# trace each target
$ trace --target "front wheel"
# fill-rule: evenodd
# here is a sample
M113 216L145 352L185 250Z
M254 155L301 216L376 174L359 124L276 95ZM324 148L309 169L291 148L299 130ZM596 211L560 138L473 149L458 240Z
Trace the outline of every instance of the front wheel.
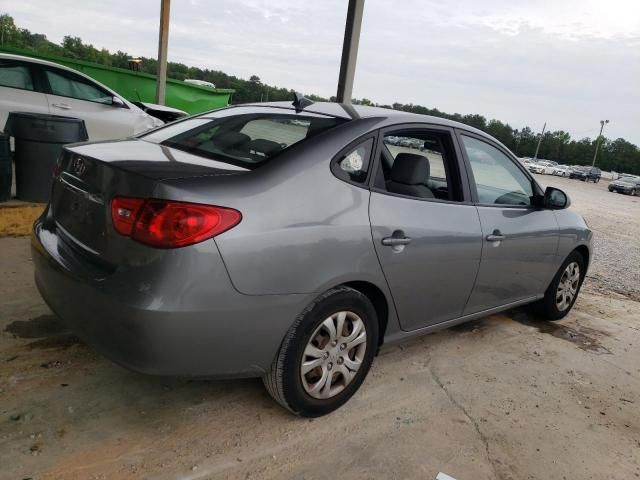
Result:
M294 414L309 417L317 417L327 414L340 407L352 397L365 379L374 358L378 344L378 322L375 310L369 299L360 292L348 287L338 287L328 291L319 297L301 313L287 333L273 362L263 381L268 391L275 400Z
M547 289L543 298L531 305L532 311L542 319L547 320L558 320L564 318L569 312L573 306L577 298L585 273L585 262L581 254L574 250L565 260Z

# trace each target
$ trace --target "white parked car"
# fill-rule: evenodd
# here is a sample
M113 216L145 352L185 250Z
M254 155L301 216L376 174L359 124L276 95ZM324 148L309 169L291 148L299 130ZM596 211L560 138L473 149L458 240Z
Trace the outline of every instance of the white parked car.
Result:
M558 176L567 177L570 175L570 167L566 165L558 165L554 167L552 167L552 169L551 174L554 175Z
M84 119L90 140L101 140L125 138L163 124L161 120L151 116L104 85L81 73L58 64L28 57L0 53L0 131L4 130L9 112L16 111L59 115Z
M552 162L543 160L529 166L529 170L534 173L543 174L551 174L554 167L554 162Z

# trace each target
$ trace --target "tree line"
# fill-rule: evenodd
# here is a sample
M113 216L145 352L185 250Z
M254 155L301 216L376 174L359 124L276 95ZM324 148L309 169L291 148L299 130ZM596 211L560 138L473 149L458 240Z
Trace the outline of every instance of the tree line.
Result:
M130 53L120 51L112 53L106 49L97 49L93 45L84 43L79 37L65 36L61 44L53 43L44 35L17 26L11 16L4 14L0 16L0 47L9 46L45 55L57 55L119 68L129 68ZM541 135L528 127L516 130L508 124L496 119L489 120L480 114L451 114L420 105L395 103L391 105L377 104L366 98L352 100L355 104L371 105L450 119L475 127L495 137L520 157L533 157ZM234 89L232 104L265 101L281 101L291 99L292 89L264 84L256 74L247 79L241 79L218 70L204 69L174 62L168 62L168 77L182 81L187 78L203 80L214 83L216 87ZM543 158L570 165L590 165L595 151L597 138L572 139L567 131L558 130L544 132L537 158ZM640 174L640 148L623 138L613 139L603 137L598 155L597 165L604 170ZM157 62L154 58L140 57L140 72L156 74ZM334 101L335 96L328 99L308 93L307 97L317 101Z

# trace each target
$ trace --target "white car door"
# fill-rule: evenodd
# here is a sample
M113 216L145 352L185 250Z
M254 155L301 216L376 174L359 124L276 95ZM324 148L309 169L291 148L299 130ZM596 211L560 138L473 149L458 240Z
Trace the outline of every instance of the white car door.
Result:
M49 107L45 94L37 91L32 70L28 63L10 59L0 58L0 131L4 130L9 113L16 111L49 114Z
M125 103L113 104L113 94L87 79L68 71L43 65L44 75L50 86L50 92L46 95L50 112L54 114L84 119L90 140L102 140L122 138L134 135L134 125L136 121L136 114Z

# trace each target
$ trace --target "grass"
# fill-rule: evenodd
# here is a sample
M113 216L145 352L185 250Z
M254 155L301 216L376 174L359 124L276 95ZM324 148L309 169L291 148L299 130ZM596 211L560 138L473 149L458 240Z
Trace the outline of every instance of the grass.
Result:
M0 237L13 236L19 236L30 235L32 226L34 222L42 213L45 207L45 204L37 204L2 206L0 203Z

